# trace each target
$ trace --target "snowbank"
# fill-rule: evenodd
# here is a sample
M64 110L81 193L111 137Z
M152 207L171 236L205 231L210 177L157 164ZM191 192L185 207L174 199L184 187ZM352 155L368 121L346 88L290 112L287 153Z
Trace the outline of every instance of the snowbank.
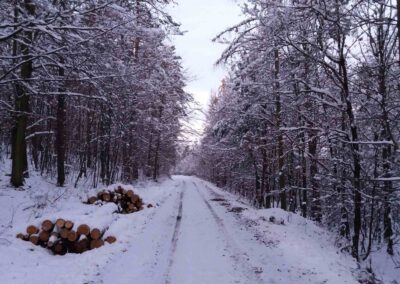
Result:
M137 213L125 215L115 214L116 205L111 203L102 206L88 205L82 203L88 196L105 188L85 190L68 187L60 188L33 173L24 187L25 191L17 191L9 186L9 178L5 173L4 168L0 168L0 283L86 283L95 277L106 265L113 255L126 251L131 238L140 228L144 226L148 217L156 208L147 208ZM107 229L105 236L112 235L117 236L117 242L111 245L107 244L101 248L86 252L80 255L70 254L63 256L53 256L50 251L15 238L17 233L24 232L28 224L34 224L38 225L45 219L55 220L59 218L72 220L76 226L85 223L92 227ZM133 187L124 185L125 188L131 188L142 197L145 203L160 203L168 193L168 189L155 183L141 183ZM111 185L110 190L119 185Z

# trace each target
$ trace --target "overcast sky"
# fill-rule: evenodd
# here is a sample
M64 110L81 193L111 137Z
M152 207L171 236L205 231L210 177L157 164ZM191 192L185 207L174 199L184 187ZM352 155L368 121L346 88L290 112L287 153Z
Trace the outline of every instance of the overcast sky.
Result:
M225 48L225 46L211 41L216 35L227 28L240 22L240 9L234 0L177 0L178 4L171 7L170 13L176 21L182 24L181 30L187 31L184 36L179 36L173 38L178 53L183 59L183 66L188 71L189 79L188 85L186 90L194 95L196 100L205 108L208 104L211 90L217 90L221 81L224 77L225 72L223 68L219 67L213 67L215 62Z

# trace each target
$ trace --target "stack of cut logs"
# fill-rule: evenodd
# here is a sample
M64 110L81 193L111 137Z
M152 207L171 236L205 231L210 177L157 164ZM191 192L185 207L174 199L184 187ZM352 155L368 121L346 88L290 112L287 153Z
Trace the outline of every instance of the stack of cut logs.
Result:
M26 234L18 234L17 238L30 242L35 245L41 246L50 249L54 254L63 255L67 253L80 253L103 246L105 241L110 244L115 242L116 238L112 236L108 236L103 240L104 231L96 228L91 228L85 224L79 225L74 231L74 222L62 219L57 219L54 223L49 220L42 221L41 228L33 225L28 226L26 230Z
M104 190L99 192L96 196L89 197L86 203L90 204L94 204L99 205L110 202L115 203L118 207L118 213L125 214L133 213L139 211L143 209L143 202L141 198L131 190L126 190L120 186L113 191Z

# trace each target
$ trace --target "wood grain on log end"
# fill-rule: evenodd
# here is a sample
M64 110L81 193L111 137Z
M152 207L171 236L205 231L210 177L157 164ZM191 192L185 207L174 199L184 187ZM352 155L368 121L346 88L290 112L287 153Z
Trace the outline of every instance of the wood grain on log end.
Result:
M76 241L78 236L76 232L72 230L70 231L69 231L67 235L67 239L71 242L75 242Z
M65 228L64 228L62 229L61 229L60 233L60 237L64 239L67 239L68 237L69 230Z
M25 239L25 235L21 233L18 233L16 236L16 238L23 240Z
M30 235L29 240L32 244L37 245L39 244L40 238L39 240L39 235L35 234L31 234L33 235Z
M95 239L91 241L90 244L90 249L96 249L102 247L104 245L104 241L100 239Z
M50 237L50 233L48 231L44 231L44 230L39 233L39 237L40 241L45 242L47 242L48 241Z
M71 230L73 228L74 224L72 221L68 220L65 222L65 223L64 227L69 230Z
M90 197L88 199L88 203L91 204L93 204L99 199L95 196Z
M82 224L78 226L77 231L78 235L82 235L89 236L90 232L90 228L89 226L85 224Z
M48 231L48 232L53 230L54 225L52 221L48 220L46 220L42 222L42 230L47 231Z
M101 237L101 231L99 229L95 228L93 229L92 229L90 233L90 237L94 240L102 238Z
M65 224L65 220L61 218L60 218L56 220L55 226L59 229L63 228Z
M27 227L26 232L29 235L37 234L39 232L39 228L35 227L37 226L31 225Z
M113 236L109 236L105 239L105 243L106 242L110 244L115 243L117 239L115 239L117 238Z

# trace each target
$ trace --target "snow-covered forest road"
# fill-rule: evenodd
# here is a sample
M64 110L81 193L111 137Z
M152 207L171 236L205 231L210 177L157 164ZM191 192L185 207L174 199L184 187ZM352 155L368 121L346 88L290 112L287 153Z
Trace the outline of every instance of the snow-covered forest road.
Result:
M170 194L148 218L145 225L131 240L131 244L123 254L116 254L109 262L106 268L102 270L91 283L160 283L220 283L357 283L351 272L354 265L351 259L338 254L327 240L323 231L299 217L289 216L279 210L254 210L236 201L234 197L217 189L210 184L194 177L173 177ZM285 225L278 225L267 221L272 213L278 218L285 218Z
M159 182L139 182L132 188L144 199L145 209L133 214L115 214L115 204L96 206L84 204L82 200L104 189L100 188L87 191L68 188L56 188L40 178L31 178L24 191L16 191L6 185L7 180L0 179L0 258L0 283L28 283L124 284L132 283L155 284L217 284L238 283L255 284L259 283L278 284L329 283L333 284L358 283L359 274L356 263L349 254L340 253L335 243L336 235L295 214L278 209L254 209L238 196L223 191L210 183L195 177L175 176ZM15 238L16 234L25 230L27 224L38 224L47 219L55 219L67 216L77 224L88 224L93 227L106 229L106 235L116 236L117 242L80 254L55 255L50 251ZM155 206L148 208L149 203ZM116 187L112 184L109 189Z

